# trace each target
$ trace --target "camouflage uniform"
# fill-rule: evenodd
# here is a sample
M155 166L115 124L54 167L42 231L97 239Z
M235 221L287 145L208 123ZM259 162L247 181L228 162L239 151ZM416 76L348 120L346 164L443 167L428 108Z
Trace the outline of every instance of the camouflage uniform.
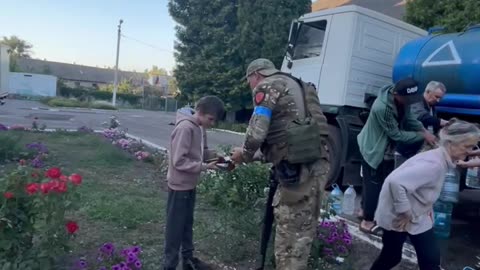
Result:
M300 182L293 187L282 186L280 182L274 198L273 203L276 226L275 247L276 269L295 270L307 269L307 263L317 223L321 198L321 192L325 185L328 166L326 159L307 164L301 165ZM274 165L285 159L287 154L286 133L287 124L294 120L305 116L302 92L300 86L296 81L274 69L273 63L265 59L254 60L251 65L256 61L268 68L255 71L267 77L258 84L253 91L253 96L255 108L247 130L243 152L243 160L247 162L252 161L255 152L260 148L265 157L266 161ZM320 123L324 123L323 127L327 132L326 120L320 109L317 93L305 93L307 104L314 104L309 108L313 117Z

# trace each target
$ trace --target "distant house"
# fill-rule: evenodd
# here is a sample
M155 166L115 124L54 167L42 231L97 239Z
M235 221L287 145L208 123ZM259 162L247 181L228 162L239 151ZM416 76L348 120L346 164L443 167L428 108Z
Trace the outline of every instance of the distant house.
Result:
M80 65L48 61L44 60L27 58L19 58L17 61L17 66L20 71L31 73L46 74L55 76L62 80L68 87L84 87L97 89L114 83L114 69L102 68ZM161 76L157 79L149 78L143 73L124 71L119 70L118 75L119 76L118 81L121 82L127 79L134 87L139 87L151 85L163 91L168 92L168 76Z
M388 16L402 20L405 14L405 6L406 0L317 0L312 3L312 11L316 11L346 5L357 5L366 8L388 15Z

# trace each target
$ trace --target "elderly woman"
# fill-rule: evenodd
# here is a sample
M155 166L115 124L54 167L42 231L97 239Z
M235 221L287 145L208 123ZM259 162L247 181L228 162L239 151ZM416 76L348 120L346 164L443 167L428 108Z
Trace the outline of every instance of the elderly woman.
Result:
M378 225L385 230L382 237L383 249L370 270L385 270L392 269L401 261L403 244L408 236L416 251L420 270L435 270L440 269L440 252L433 231L433 214L432 206L439 197L447 170L454 167L456 162L465 159L480 140L480 130L473 124L452 118L439 133L439 147L433 150L420 153L409 159L387 177L381 191L375 217Z

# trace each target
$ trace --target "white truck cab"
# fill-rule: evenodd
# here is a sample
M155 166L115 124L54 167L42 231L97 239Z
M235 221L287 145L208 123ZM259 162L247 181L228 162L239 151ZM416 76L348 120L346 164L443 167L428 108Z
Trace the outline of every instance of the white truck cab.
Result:
M9 80L8 81L9 75L9 60L8 47L4 45L0 44L0 105L3 105L6 98L8 94Z
M330 181L342 184L361 184L360 171L361 157L358 150L357 136L364 124L369 106L376 96L379 89L388 84L392 83L392 68L396 55L405 43L419 37L427 35L426 31L404 22L387 16L383 14L354 5L350 5L306 14L293 22L291 26L287 51L282 66L281 70L316 85L320 102L329 122L330 139L327 144L331 165L329 176Z

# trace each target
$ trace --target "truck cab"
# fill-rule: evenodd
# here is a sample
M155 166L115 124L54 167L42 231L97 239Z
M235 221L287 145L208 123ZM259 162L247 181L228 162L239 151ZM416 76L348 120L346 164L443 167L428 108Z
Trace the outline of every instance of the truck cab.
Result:
M331 166L328 179L333 183L360 185L361 181L360 171L361 157L358 149L357 136L361 130L368 115L368 110L381 87L392 83L392 70L397 54L406 43L417 38L427 35L426 31L404 22L387 16L377 12L353 5L349 5L307 14L292 22L289 37L287 51L281 68L283 72L289 73L306 81L315 84L323 110L328 120L330 135L325 147L328 149Z

